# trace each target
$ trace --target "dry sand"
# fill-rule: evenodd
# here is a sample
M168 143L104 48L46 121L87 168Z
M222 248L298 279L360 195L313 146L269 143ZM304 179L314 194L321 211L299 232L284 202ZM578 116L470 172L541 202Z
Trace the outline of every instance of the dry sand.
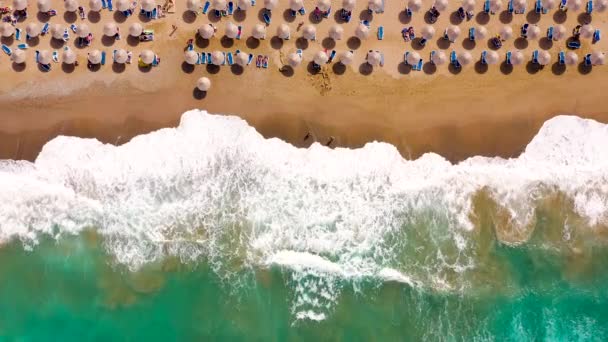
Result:
M457 42L448 46L438 36L448 26L459 3L455 1L434 25L438 33L423 49L415 43L403 43L400 32L403 27L414 26L419 36L430 1L410 20L403 13L406 1L387 0L385 13L372 15L370 38L357 47L352 37L359 18L366 18L366 1L359 0L351 22L344 25L345 38L333 46L326 38L329 27L336 22L333 15L317 24L317 41L309 42L304 50L304 63L292 72L279 73L282 58L302 45L297 24L310 22L309 16L297 16L294 21L284 14L288 1L283 1L275 11L266 38L257 45L249 37L254 24L260 22L263 0L243 15L217 19L201 14L196 18L185 12L184 0L177 0L175 12L163 19L142 23L156 32L156 41L138 44L126 38L129 24L142 19L136 16L123 20L122 15L103 10L99 19L84 20L93 30L96 38L92 47L83 50L74 46L74 37L66 44L78 52L81 65L73 69L54 63L50 73L42 73L34 62L34 49L63 49L49 37L42 37L29 50L25 67L14 66L5 55L0 56L0 158L34 159L45 142L58 134L94 137L108 143L124 143L132 136L163 127L176 125L183 111L195 108L204 109L212 113L233 114L242 117L267 137L279 137L299 146L308 146L314 141L325 143L333 136L333 146L357 147L374 140L395 144L406 158L414 158L428 151L438 152L454 162L473 155L512 156L519 154L545 120L557 114L575 114L608 122L608 110L602 99L608 67L569 67L563 70L554 64L558 51L565 50L565 42L530 41L523 51L527 57L540 46L552 52L552 64L539 71L532 65L515 66L511 72L500 65L470 65L457 74L445 65L435 68L426 63L423 72L413 72L402 63L404 52L418 50L427 63L430 50L469 50L476 60L483 49L490 49L487 41L479 41L474 47L465 38L469 27L484 24L492 36L507 22L517 34L524 21L538 22L543 34L550 25L563 20L555 10L539 18L536 14L516 15L510 20L504 13L488 16L478 14L473 20L459 24L463 32ZM191 67L183 64L183 49L198 27L210 22L218 26L218 36L210 41L196 40L196 51L241 51L270 56L270 69L201 66ZM122 68L111 63L111 52L118 48L129 49L136 57L142 49L153 49L161 58L161 66L148 70L138 68L136 63ZM319 74L311 74L309 64L314 53L329 46L339 52L356 47L354 64L346 68L336 63L326 65ZM110 62L96 71L86 70L86 52L94 48L106 50ZM123 36L120 41L101 39L102 25L111 20L117 20ZM222 39L225 23L230 20L243 27L243 39L233 41ZM364 61L366 50L382 50L386 65L369 70ZM278 25L286 21L292 29L292 39L281 44L274 36ZM63 1L53 0L59 15L49 21L67 26L73 19L77 25L82 20L63 16ZM213 88L204 96L193 88L201 75L211 78ZM608 51L605 38L596 45L584 40L578 57L589 51ZM594 13L592 24L608 34L607 13ZM581 12L568 14L564 24L570 30L580 21L590 20ZM524 41L511 39L499 52L502 59L507 50L515 50ZM30 18L16 26L24 29L29 20L37 20L35 0L30 0ZM375 36L378 25L385 26L385 39L379 42ZM315 1L305 0L306 10L311 14ZM14 48L19 42L2 39L4 43ZM341 6L341 1L333 0L334 14ZM528 11L533 10L533 3L529 0ZM9 5L9 0L3 0L0 6ZM172 36L172 25L179 27ZM88 8L88 0L80 3ZM309 131L312 137L303 139ZM483 2L478 1L478 12Z

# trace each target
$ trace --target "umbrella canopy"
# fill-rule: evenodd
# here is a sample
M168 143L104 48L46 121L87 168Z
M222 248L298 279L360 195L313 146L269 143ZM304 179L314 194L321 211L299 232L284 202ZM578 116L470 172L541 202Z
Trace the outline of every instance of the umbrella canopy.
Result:
M64 39L63 38L64 28L62 25L58 24L53 24L50 29L50 31L52 38L60 40Z
M595 30L594 29L590 24L584 24L580 29L580 35L581 37L589 39L592 38Z
M502 8L502 1L500 0L490 0L490 10L492 13L496 13L500 11Z
M373 11L376 12L381 11L382 9L382 0L368 0L368 9Z
M87 57L88 61L92 64L100 64L101 60L101 53L100 51L95 49L95 50L90 51L87 55Z
M21 11L26 9L27 7L27 0L13 0L13 8L16 10Z
M410 52L407 56L406 62L411 65L416 65L420 59L420 57L419 53L415 52Z
M37 23L33 22L31 22L26 25L26 29L25 29L28 36L33 37L35 37L39 35L41 31L40 27Z
M204 91L205 92L209 90L211 86L211 81L206 77L202 77L197 80L197 87L200 91Z
M558 40L564 39L567 35L566 27L563 25L559 24L555 26L554 27L553 35L553 39L557 41Z
M309 25L305 25L302 30L302 37L308 40L315 40L316 36L316 30L315 26L308 24Z
M318 7L320 11L325 12L329 11L331 4L330 0L317 0L317 9Z
M527 39L532 40L536 40L540 38L541 32L540 28L536 25L530 25L528 28L527 35Z
M226 0L213 0L211 5L213 9L218 10L226 10L227 8L227 4Z
M314 55L313 60L315 64L321 65L327 63L327 62L329 58L326 52L322 51L319 51Z
M506 40L510 39L513 35L513 31L511 26L510 26L504 25L506 26L502 26L499 32L501 39Z
M119 11L127 11L130 7L130 0L117 0L117 1L116 5Z
M37 5L39 12L47 12L51 9L51 5L50 0L37 0Z
M129 26L129 35L136 37L140 36L142 34L143 30L143 28L141 24L137 22L135 22Z
M248 61L248 56L246 53L242 52L239 51L235 56L235 60L236 64L241 66L243 67L247 65Z
M366 39L369 35L369 28L365 25L361 23L356 27L355 32L355 36L360 39L362 40Z
M480 40L485 39L487 36L488 32L485 26L478 26L476 29L474 34L475 38L475 39Z
M198 28L198 33L202 39L209 39L213 37L215 33L215 31L213 27L212 26L208 24L204 24Z
M225 60L225 55L221 52L219 51L215 51L211 53L211 63L218 66L224 64Z
M186 3L186 8L190 11L197 13L201 7L201 0L187 0Z
M10 58L13 63L20 64L25 62L26 58L26 53L25 51L20 49L17 49L12 53Z
M599 12L605 12L608 7L608 0L597 0L595 4L595 10Z
M343 0L342 3L342 8L347 11L351 11L354 10L356 4L356 0Z
M567 8L573 11L579 11L582 6L582 1L580 0L568 0L567 3Z
M525 59L523 54L521 51L517 50L517 51L512 52L511 59L511 64L514 65L519 65L523 64Z
M271 10L275 8L277 4L277 0L264 0L264 6L267 10Z
M592 52L590 58L592 65L603 65L605 62L605 54L601 52L597 51L596 52Z
M366 62L372 66L376 66L380 64L381 58L382 58L380 53L376 51L372 51L367 54Z
M335 24L330 27L328 35L331 39L336 40L341 40L343 37L344 31L343 27L337 24Z
M446 32L445 33L448 38L449 41L453 42L457 39L461 32L459 27L454 25L450 25L446 30Z
M266 27L263 25L259 23L253 27L252 34L252 36L257 39L264 39L266 34Z
M349 51L344 51L346 52L341 53L340 58L340 63L345 64L343 65L348 65L352 64L353 60L354 60L354 56L353 52Z
M408 0L408 6L407 8L413 12L417 12L421 9L422 5L422 1L420 0Z
M297 11L304 7L303 2L303 0L290 0L289 3L290 9L294 11Z
M117 49L114 55L114 60L116 63L123 64L128 60L128 52L123 49Z
M547 10L551 10L555 8L557 4L557 1L555 0L542 0L542 7Z
M551 60L551 56L548 51L542 50L540 51L539 51L537 59L539 64L544 66L549 64Z
M102 5L101 0L89 0L89 9L92 11L97 12L101 11L102 7Z
M155 54L153 51L146 49L147 50L143 50L140 54L139 57L144 64L152 64L155 58Z
M461 65L465 66L471 64L472 60L473 60L471 54L467 51L463 51L457 55L457 59Z
M8 37L12 36L15 32L15 28L10 24L6 22L5 22L1 24L0 29L0 35L3 37Z
M115 22L109 22L103 25L103 34L106 36L112 37L116 35L118 32L118 28Z
M292 67L296 67L300 65L302 61L302 57L298 53L292 52L287 57L287 63Z
M441 12L446 10L448 6L448 1L446 0L435 0L434 5L433 5L437 11Z
M65 10L68 12L74 12L78 10L79 5L77 1L78 0L65 0L64 3Z
M148 11L149 12L153 10L156 8L156 4L155 0L142 0L141 2L141 6L144 11Z
M421 32L422 38L428 40L432 39L435 33L435 29L433 26L429 25L425 25L422 29Z
M512 6L513 6L514 11L520 12L524 10L526 6L526 0L513 0Z
M87 37L90 33L90 31L89 26L83 23L79 25L78 25L76 29L76 33L79 37L83 38Z
M470 12L474 11L476 3L475 4L475 0L464 0L462 3L462 7L466 12Z
M198 62L199 56L195 51L191 50L187 50L184 54L184 61L189 64L191 65L195 65Z
M233 39L237 37L238 33L238 26L233 23L229 21L229 22L226 23L225 32L225 34L228 38Z
M239 9L244 11L250 8L251 4L251 1L249 0L238 0L237 3L237 5Z
M65 64L71 64L75 63L77 57L73 50L69 49L62 51L62 62Z
M433 55L431 59L434 64L437 65L442 65L446 63L447 61L447 57L444 51L439 50L434 54Z
M49 50L41 50L39 53L38 58L38 62L41 64L50 64L52 60L52 56Z
M290 29L288 25L284 23L283 23L279 25L277 29L277 36L282 39L288 39L290 36Z
M565 59L565 63L568 65L574 65L578 64L579 59L577 54L575 52L571 51L570 51L566 53Z
M491 50L486 53L486 63L490 65L493 65L498 63L500 58L498 53L495 51Z

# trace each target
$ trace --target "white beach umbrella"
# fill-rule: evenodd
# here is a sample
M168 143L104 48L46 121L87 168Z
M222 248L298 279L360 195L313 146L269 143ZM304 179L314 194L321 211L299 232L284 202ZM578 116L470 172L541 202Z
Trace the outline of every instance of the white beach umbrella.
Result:
M106 36L111 37L115 36L118 32L118 28L115 22L109 22L103 25L103 34Z
M264 6L267 10L271 10L274 9L277 5L277 0L264 0Z
M446 0L435 0L434 5L433 5L437 11L442 12L448 9L448 1Z
M243 67L247 66L248 60L248 56L246 53L239 51L235 56L235 60L236 64L241 66Z
M129 10L131 4L130 0L117 0L116 5L118 10L121 11L125 11Z
M156 8L156 4L155 0L142 0L141 2L141 6L143 10L148 12L152 11Z
M66 13L67 12L76 12L79 6L77 0L64 0L64 5Z
M471 63L473 60L471 55L467 50L457 54L457 59L461 65L465 66L471 64Z
M35 22L31 22L26 25L26 29L25 29L28 36L33 37L34 37L38 36L41 32L40 26Z
M90 63L93 64L100 64L101 62L101 53L99 50L95 49L94 49L87 54L87 58Z
M226 24L225 30L225 34L228 38L233 39L235 39L238 35L238 26L235 24L229 21Z
M15 28L10 24L6 22L5 22L1 24L0 29L0 35L3 37L11 37L15 32Z
M76 27L76 33L78 36L79 37L83 38L87 37L90 33L90 30L87 24L82 23Z
M197 88L201 91L205 92L209 90L211 86L211 81L206 77L202 77L197 80Z
M605 54L601 52L597 51L596 52L592 52L590 58L592 65L603 65L605 62Z
M317 65L322 65L327 63L329 58L326 52L323 51L319 51L314 55L313 59L314 63L319 64Z
M565 58L565 63L568 65L574 65L578 64L579 59L577 54L575 52L571 51L570 51L566 53Z
M302 61L302 58L300 54L293 52L287 56L287 64L294 68L300 65Z
M341 52L339 59L340 63L346 65L351 65L354 59L354 55L352 51L346 51L342 53Z
M584 24L580 29L580 36L583 38L589 39L592 38L595 30L590 24Z
M340 40L343 38L344 30L342 26L337 24L333 24L329 29L329 31L328 35L331 39L336 40Z
M490 0L490 10L492 13L496 13L500 11L502 8L502 1L500 0Z
M356 0L342 0L342 8L347 11L351 11L354 10L356 4Z
M442 65L446 63L447 61L447 57L444 51L440 50L434 53L431 59L432 61L435 65Z
M206 39L210 39L214 36L215 32L214 28L209 24L203 24L205 25L201 25L198 29L198 33L201 38Z
M189 64L191 65L195 65L198 62L199 56L195 51L191 50L187 50L184 54L184 61Z
M422 1L420 0L408 0L408 6L407 8L413 12L419 12L422 6Z
M224 64L225 60L225 55L221 52L219 51L215 51L211 53L211 63L218 66Z
M141 35L143 31L143 28L141 24L137 22L133 23L129 26L129 35L135 37L137 37Z
M20 49L17 49L12 53L10 58L13 63L20 64L24 63L26 60L26 53L25 51Z
M367 63L372 66L376 66L380 64L382 58L380 53L376 51L371 51L373 52L368 52L366 60Z
M434 26L429 25L425 25L422 29L421 31L421 35L424 39L428 40L432 39L435 34L435 30Z
M311 40L315 40L316 36L316 27L312 25L308 24L309 25L305 25L302 29L302 36L304 39Z
M252 30L252 36L256 39L264 39L266 34L266 27L263 25L259 23L255 25L254 26Z
M555 8L557 4L557 1L555 0L542 0L542 7L547 10L551 10Z
M304 7L303 0L290 0L289 3L290 9L294 11L297 11Z
M381 11L382 9L382 0L368 0L368 9L373 11L376 12Z
M250 8L251 6L251 1L249 0L238 0L237 3L237 5L239 9L244 11Z
M37 5L39 13L40 12L47 12L51 9L51 5L50 0L37 0Z
M513 0L512 6L513 6L514 11L519 12L523 11L525 9L526 5L526 0Z
M50 64L52 60L52 56L49 50L41 50L39 53L38 58L38 62L45 65L48 64Z
M541 32L540 27L539 27L536 25L531 25L528 27L527 34L527 39L532 40L536 40L540 38L541 34Z
M595 10L599 12L605 12L608 7L608 0L597 0L595 4Z
M54 24L50 27L50 31L52 38L59 40L62 40L63 38L64 28L62 25L58 24Z
M287 24L283 23L281 23L277 28L277 36L282 39L288 39L290 36L290 28Z
M197 13L200 9L202 5L201 4L201 0L187 0L186 3L186 7L188 10L189 11Z
M491 50L486 52L486 63L490 65L493 65L498 63L500 58L498 53L495 51Z
M511 60L511 64L514 65L520 65L524 63L525 59L525 58L522 52L518 50L513 52L512 51Z
M476 4L475 0L463 0L462 4L463 10L467 12L471 12L475 10L475 6Z
M455 42L461 32L459 27L454 25L449 25L445 32L447 36L449 41L454 42Z
M218 10L226 10L227 6L227 4L226 0L213 0L211 5L213 9Z
M502 26L499 32L501 39L506 40L511 39L513 35L513 30L511 26L505 25L506 26Z
M551 56L549 52L544 50L540 50L542 51L539 51L537 59L539 64L544 66L549 64L551 60Z
M62 62L65 64L71 64L75 63L77 57L75 52L71 49L67 49L62 51Z
M582 5L582 1L580 0L568 0L566 5L568 9L574 11L578 11L581 9Z
M331 1L329 0L317 0L317 7L320 11L325 12L329 11L329 10L331 6Z
M556 41L560 40L565 39L567 35L567 31L565 26L560 24L559 24L555 26L554 25L553 34L553 40L557 40Z
M152 51L148 49L141 51L139 57L144 64L152 64L154 61L155 57L155 53Z
M28 0L13 0L13 9L16 10L21 11L26 9L28 4L27 1Z
M420 59L420 57L419 53L415 52L409 52L407 55L406 62L410 65L416 65Z
M369 35L369 27L361 23L356 27L355 32L355 36L361 40L362 40L366 39Z
M90 11L97 12L101 11L102 7L102 5L101 0L89 0L89 7Z
M482 40L486 38L488 34L488 32L485 26L479 26L475 29L474 38L478 40Z
M118 63L119 64L123 64L127 62L128 58L128 54L126 50L122 49L117 49L114 55L114 62Z

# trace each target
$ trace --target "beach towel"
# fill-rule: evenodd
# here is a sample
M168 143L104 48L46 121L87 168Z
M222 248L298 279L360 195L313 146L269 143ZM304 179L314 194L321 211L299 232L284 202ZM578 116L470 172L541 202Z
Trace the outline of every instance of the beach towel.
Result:
M384 66L384 55L382 52L380 55L380 59L379 66L382 67Z
M378 38L378 40L383 40L384 34L384 30L383 26L379 26L378 29L378 34L377 32Z
M12 51L7 45L3 44L2 45L2 49L8 56L12 55Z
M202 12L203 14L207 14L208 11L210 6L210 2L208 1L207 0L203 8Z
M332 50L332 52L330 54L328 62L331 63L335 57L337 53L336 50Z
M405 65L409 65L408 61L407 60L408 58L407 57L409 56L409 52L405 52L404 55L404 63Z

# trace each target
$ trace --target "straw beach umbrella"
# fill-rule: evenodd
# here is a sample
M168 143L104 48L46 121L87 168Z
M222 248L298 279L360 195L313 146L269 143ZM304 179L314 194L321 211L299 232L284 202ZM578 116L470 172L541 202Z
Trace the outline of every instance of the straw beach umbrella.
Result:
M353 11L355 7L356 3L356 0L343 0L342 3L342 8L347 11Z
M137 22L134 23L129 26L129 35L135 37L137 37L141 35L143 31L143 28L141 24Z
M25 62L26 60L26 53L25 51L20 49L17 49L11 54L10 59L11 61L16 64L21 64Z
M513 30L511 26L505 25L506 26L502 26L499 32L500 38L504 40L507 40L512 38L513 34Z
M130 0L118 0L116 4L119 11L127 11L130 7Z
M342 53L341 52L339 59L340 63L344 65L351 65L354 59L354 55L352 51L346 51Z
M39 13L40 12L47 12L51 9L51 5L50 0L37 0L37 5Z
M564 39L567 35L566 27L563 25L559 24L555 26L554 25L553 40L557 40L556 41Z
M420 0L409 0L408 3L408 9L413 12L419 12L422 6L422 1Z
M152 51L148 49L141 51L139 57L144 64L152 64L154 61L155 57L155 53Z
M537 60L540 65L544 66L549 64L551 60L551 56L550 53L544 50L540 50L538 54Z
M445 32L445 33L447 37L450 42L455 42L461 32L459 27L454 25L449 25Z
M570 51L566 53L565 58L565 63L568 65L574 65L578 64L579 59L577 54L575 52L571 51Z
M256 39L260 40L261 39L265 39L266 31L266 27L263 25L259 23L255 25L252 30L252 36Z
M282 39L289 39L290 37L290 29L288 25L284 23L283 23L279 25L277 29L277 36Z
M476 6L475 0L464 0L462 3L462 7L465 12L473 12L475 9L475 4Z
M213 0L211 5L213 9L223 11L221 10L226 10L227 6L227 4L226 0Z
M245 11L251 7L251 1L249 0L238 0L237 2L237 6L239 10Z
M239 51L235 56L235 60L236 64L241 66L244 67L247 65L248 61L248 56L246 53Z
M584 24L580 29L580 36L583 38L589 39L592 38L595 30L594 29L590 24Z
M201 7L201 0L187 0L186 2L186 6L187 10L193 12L198 13L198 12Z
M542 8L547 10L551 10L555 8L557 4L557 1L555 0L542 0Z
M90 33L90 31L89 26L83 23L83 24L78 25L76 29L76 35L77 33L78 37L83 38L87 37Z
M434 5L433 5L437 11L441 12L445 11L448 7L448 1L446 0L435 0Z
M599 12L605 12L608 7L608 0L597 0L595 6L595 10Z
M45 65L50 64L52 60L52 56L49 50L41 50L39 53L38 58L38 62Z
M225 60L225 56L222 52L218 51L213 51L211 54L211 63L218 66L224 64Z
M238 35L238 26L233 23L229 21L229 22L226 23L225 32L226 37L230 38L231 39L235 39Z
M0 35L3 37L11 37L15 32L15 28L10 24L6 22L5 22L0 25Z
M580 0L568 0L566 5L569 10L575 11L579 11L582 6L582 1Z
M302 58L300 54L293 52L287 56L287 64L294 68L300 65L302 61Z
M41 32L40 26L36 23L35 22L31 22L26 25L26 34L30 37L34 37L38 36Z
M500 58L498 53L496 51L492 50L491 50L486 53L486 63L490 65L493 65L498 63Z
M303 2L303 0L290 0L289 5L291 10L295 11L299 11L300 9L304 7Z
M527 35L527 39L532 40L536 40L540 38L541 32L540 28L536 25L530 25L528 28Z
M79 6L78 2L75 0L65 0L64 3L65 11L68 12L76 12Z
M21 11L26 9L28 4L27 1L28 0L13 0L13 6L14 10Z
M72 49L64 49L62 53L62 62L65 64L74 64L76 60L77 57L75 53Z
M326 52L322 51L318 51L314 56L313 59L314 63L318 64L319 65L325 64L327 63L329 58Z
M513 0L512 6L513 6L514 11L519 12L525 11L524 10L526 6L526 0Z
M156 9L156 4L155 0L142 0L141 2L141 6L143 10L149 12L154 10L155 7Z
M361 23L356 27L355 32L355 36L361 40L367 39L367 38L369 35L369 28L365 25Z
M502 8L502 1L500 0L490 0L490 9L491 13L495 13L499 12Z
M330 0L317 0L317 9L318 7L320 11L325 12L329 11L330 7L331 9L331 4Z
M187 50L184 54L184 60L187 64L194 65L198 62L199 56L195 51L191 50Z
M207 40L212 38L214 36L215 32L214 28L210 25L208 24L204 24L198 28L198 33L200 37Z
M101 62L101 53L99 50L95 49L93 50L91 50L87 55L87 60L92 64L100 64Z
M435 30L434 26L429 25L425 25L422 29L421 31L421 35L423 39L429 40L432 39L435 34Z
M406 62L410 65L416 65L420 59L420 54L414 51L415 52L412 52L408 53L406 60Z
M315 40L316 38L316 30L315 26L308 24L309 25L305 25L302 29L302 36L304 39L311 40Z
M475 39L478 40L482 40L486 38L488 33L488 32L485 26L478 26L475 31L474 36Z
M211 86L211 81L206 77L202 77L197 80L197 89L201 91L205 92L209 90Z
M342 26L337 24L333 24L329 29L329 31L328 35L331 39L336 40L340 40L343 38L344 30Z
M596 52L592 52L590 55L590 58L592 65L603 65L605 62L605 54L601 52L597 51Z
M264 6L267 10L271 10L275 8L277 4L277 0L264 0Z
M58 24L53 24L50 29L50 32L53 39L62 40L63 38L64 28L62 25Z
M382 10L382 0L368 0L368 9L375 12L378 12Z
M523 64L525 59L523 54L521 51L517 50L517 51L512 52L511 59L511 64L514 65L519 65Z
M118 28L115 22L109 22L103 25L103 34L106 36L111 37L115 36L118 32Z
M380 53L376 51L372 51L367 53L366 61L369 65L374 66L376 66L380 64L381 60L382 57Z
M471 55L467 50L457 54L457 59L461 65L465 66L471 64L471 63L473 60L472 56Z
M89 0L89 7L90 11L97 12L101 11L102 7L102 5L101 0Z
M442 65L446 63L447 61L447 57L444 51L440 50L434 53L431 59L431 61L436 65Z
M117 49L114 55L114 62L119 64L123 64L127 62L128 58L128 52L123 49Z

